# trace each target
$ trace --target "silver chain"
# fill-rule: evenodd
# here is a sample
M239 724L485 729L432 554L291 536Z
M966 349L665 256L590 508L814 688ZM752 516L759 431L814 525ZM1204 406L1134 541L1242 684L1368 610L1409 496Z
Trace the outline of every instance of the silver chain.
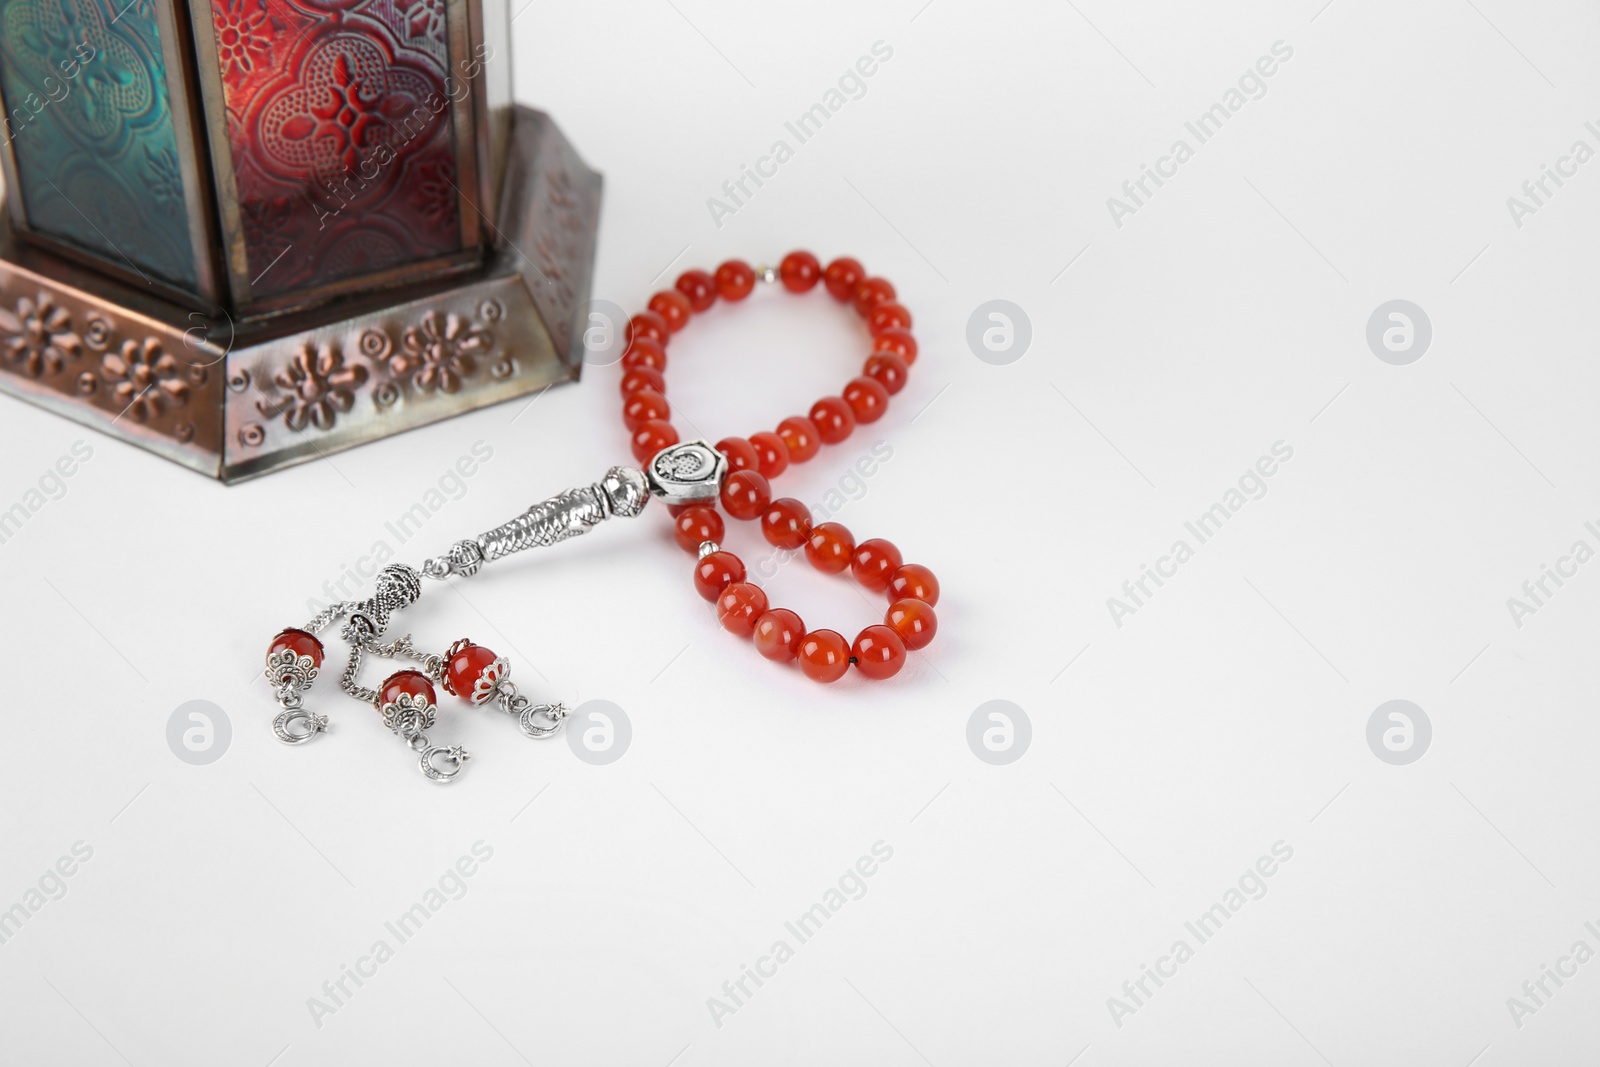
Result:
M348 694L361 702L374 705L378 703L379 695L375 690L355 684L355 678L360 668L363 650L361 644L351 644L348 662L340 681L341 688Z
M443 657L416 649L409 634L387 644L380 644L371 640L351 645L348 663L340 681L341 687L347 694L364 703L377 705L380 694L375 690L355 684L355 679L359 671L363 654L370 654L386 658L407 658L422 665L425 673L436 682L442 680L445 666Z
M421 664L426 674L435 681L443 681L445 662L443 657L417 649L408 634L386 645L381 645L369 640L364 643L365 652L387 658L405 658Z
M349 611L353 604L349 602L337 602L326 607L302 627L305 631L313 634L317 633L332 622L342 617Z

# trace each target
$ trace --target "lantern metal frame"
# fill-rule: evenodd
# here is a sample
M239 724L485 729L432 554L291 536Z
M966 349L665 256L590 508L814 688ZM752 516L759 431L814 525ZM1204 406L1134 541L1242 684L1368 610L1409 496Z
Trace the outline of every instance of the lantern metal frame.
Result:
M260 319L235 319L225 311L202 311L23 239L0 220L0 390L231 484L581 377L602 182L544 113L518 105L513 112L496 241L485 264L469 274L419 283ZM425 346L451 340L452 330L458 343L473 345L473 366L454 389L419 386L414 368ZM73 350L61 371L39 376L23 374L11 353L32 341L29 331L59 316L60 343ZM106 369L108 358L144 358L160 380L151 394L181 396L146 414ZM305 417L293 376L306 370L322 376L318 387L349 395L328 409L328 421Z

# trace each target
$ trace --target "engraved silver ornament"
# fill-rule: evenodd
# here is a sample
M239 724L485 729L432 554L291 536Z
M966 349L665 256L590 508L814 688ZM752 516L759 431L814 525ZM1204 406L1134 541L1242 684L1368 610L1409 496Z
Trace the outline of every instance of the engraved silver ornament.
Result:
M645 473L652 493L662 498L671 506L716 500L728 471L728 460L703 439L679 443L661 451L650 461Z

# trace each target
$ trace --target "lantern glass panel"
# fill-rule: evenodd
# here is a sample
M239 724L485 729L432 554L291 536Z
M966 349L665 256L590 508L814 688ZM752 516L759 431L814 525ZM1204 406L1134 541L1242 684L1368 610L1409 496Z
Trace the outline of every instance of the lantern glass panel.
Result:
M273 4L260 0L211 0L211 25L232 170L219 173L225 232L232 231L231 261L237 285L253 301L279 294L312 291L459 253L470 243L463 232L455 81L450 81L452 20L448 0L303 0Z
M12 212L27 230L107 261L115 268L194 291L199 283L190 221L197 206L191 165L181 153L169 81L171 13L150 0L0 0L0 88L6 109L4 136L19 200ZM187 123L187 111L180 100L180 114Z

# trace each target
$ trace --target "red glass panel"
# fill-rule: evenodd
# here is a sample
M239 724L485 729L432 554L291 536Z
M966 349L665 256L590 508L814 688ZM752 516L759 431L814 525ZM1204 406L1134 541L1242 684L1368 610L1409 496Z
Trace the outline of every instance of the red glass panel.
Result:
M212 17L252 296L261 297L344 280L461 249L453 126L447 92L446 0L212 0Z

